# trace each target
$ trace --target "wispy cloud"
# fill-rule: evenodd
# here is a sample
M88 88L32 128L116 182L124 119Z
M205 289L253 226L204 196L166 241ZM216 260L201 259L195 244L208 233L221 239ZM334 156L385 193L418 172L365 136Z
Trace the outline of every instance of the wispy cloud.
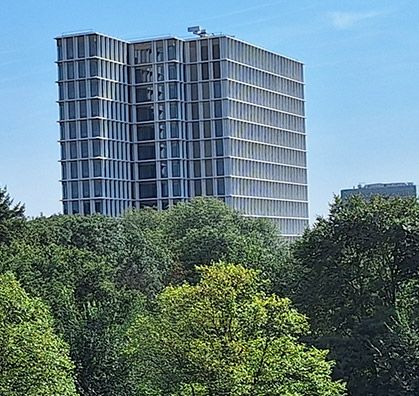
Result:
M370 11L368 12L330 12L329 15L333 26L338 29L346 29L351 27L363 20L372 19L383 15L383 11Z

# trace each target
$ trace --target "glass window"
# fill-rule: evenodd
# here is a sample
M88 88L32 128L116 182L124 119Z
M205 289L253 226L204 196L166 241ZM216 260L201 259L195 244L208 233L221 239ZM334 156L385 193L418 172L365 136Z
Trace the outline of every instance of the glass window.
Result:
M206 157L210 157L212 156L212 152L211 143L213 143L209 140L205 140L207 141L204 141L204 156Z
M84 178L89 177L89 170L88 161L81 161L82 169L82 177Z
M161 177L163 178L167 178L168 176L167 163L168 162L165 161L161 162Z
M146 102L153 101L153 89L152 85L147 85L149 86L145 86L137 87L136 90L136 101L137 103L142 102Z
M150 66L145 66L143 67L137 67L135 70L135 82L138 83L153 82L152 69Z
M70 158L73 159L77 158L77 143L75 142L71 142L70 145Z
M156 44L156 61L159 62L163 61L164 59L163 41L157 41Z
M99 80L95 79L94 79L90 81L90 90L91 96L98 96L99 94Z
M136 107L136 111L137 121L149 121L154 120L154 109L152 105L148 105L146 106L138 106Z
M94 196L97 197L101 197L102 195L102 180L94 180Z
M197 65L195 64L190 66L190 81L196 81L198 80L197 69Z
M200 156L200 143L199 141L195 141L194 143L193 141L193 158L199 158Z
M159 123L159 138L162 139L166 139L167 134L166 133L166 127L165 123Z
M67 59L73 59L74 57L73 39L72 37L70 38L66 38L66 51Z
M160 101L165 100L165 89L164 84L159 84L158 87L158 96L157 100Z
M211 179L207 179L205 180L206 186L206 194L207 196L211 196L214 195L213 192L213 180Z
M172 177L180 177L180 161L172 161Z
M63 40L59 39L57 41L57 56L58 60L62 60L63 56L61 55L63 55L62 48L62 41Z
M221 176L224 175L224 160L220 159L217 159L216 162L216 168L217 176Z
M95 137L100 136L101 132L100 129L100 120L92 120L92 136Z
M67 199L68 198L68 194L67 183L62 183L62 189L63 195L63 199Z
M74 82L70 82L66 84L67 86L67 95L68 99L75 99L75 87Z
M212 40L212 45L213 59L220 59L220 50L219 39L217 38Z
M72 202L72 213L74 214L78 214L79 212L79 202L75 201L76 202Z
M203 102L203 118L206 119L210 118L210 102Z
M76 118L75 103L76 102L68 102L69 119L74 119Z
M96 35L93 35L89 36L89 56L97 56L97 37Z
M221 82L217 81L213 83L213 87L214 95L215 98L221 98Z
M78 174L77 161L74 161L70 162L70 173L71 179L75 179L78 178Z
M199 127L199 122L193 122L192 125L192 138L194 139L198 139L200 138Z
M194 182L194 186L195 196L201 196L202 194L202 189L201 180L195 180Z
M87 158L88 156L88 142L86 141L81 141L81 157L83 158Z
M199 119L198 103L192 103L191 106L192 112L191 112L192 114L191 115L193 120L195 120Z
M83 212L86 216L87 215L91 214L90 207L90 201L83 201Z
M201 48L201 60L208 60L208 41L206 40L200 40Z
M147 163L139 164L138 168L139 172L139 178L142 179L149 179L156 178L156 166L155 162L151 162L153 163Z
M141 43L135 44L134 51L134 62L137 63L149 63L151 62L152 54L152 47L150 42L146 43Z
M101 177L102 175L102 161L100 160L93 160L93 177Z
M93 77L97 76L98 74L98 61L96 60L90 60L89 62L90 72L90 76Z
M175 64L169 64L168 66L169 76L169 80L173 80L177 79L177 65Z
M223 145L223 141L220 139L216 140L215 139L216 149L216 156L223 156L224 154Z
M78 82L79 93L79 97L81 98L85 98L86 96L86 81L84 80Z
M162 181L161 184L161 196L164 197L168 197L168 182L166 181Z
M177 141L171 143L171 154L172 158L179 158L180 156L180 149L179 142Z
M154 140L155 138L154 124L150 124L148 125L138 126L137 129L137 137L138 141Z
M87 121L80 121L80 132L81 138L86 138L88 136Z
M223 135L223 127L222 120L216 120L215 123L215 136L220 137L224 136Z
M200 161L193 161L193 173L194 177L201 177L201 165Z
M69 139L76 139L76 122L69 122L68 127L69 125Z
M90 188L89 181L84 181L82 182L83 198L87 198L90 197Z
M205 99L209 99L210 96L209 83L207 82L201 84L202 88L202 98Z
M93 156L95 157L102 156L102 144L100 140L94 140L93 143Z
M166 118L165 115L165 104L163 103L164 104L159 104L158 107L158 119L160 120L164 120Z
M86 118L87 116L87 102L84 100L83 100L79 102L79 106L80 118Z
M204 132L204 138L210 138L211 136L211 126L210 121L205 121L203 122Z
M163 143L160 143L160 158L163 159L167 158L167 144L165 142L161 142Z
M171 138L179 138L179 126L178 122L171 122L170 124Z
M177 103L170 103L169 109L170 111L170 118L173 119L178 118L178 107Z
M155 159L156 157L155 151L155 147L154 143L149 143L151 144L142 144L138 146L138 158L141 160L151 159Z
M140 198L156 198L157 196L157 187L156 182L148 182L144 183L139 183L139 192Z
M214 79L218 79L221 78L220 63L221 62L214 62L213 65L213 77Z
M196 41L192 41L190 42L189 43L189 61L192 62L196 62L197 60L197 54L196 45Z
M91 116L94 117L99 116L99 100L91 100Z
M202 65L201 63L202 80L208 80L209 78L209 70L208 63L203 63Z
M180 182L179 180L175 180L172 182L173 190L173 196L180 196L181 194L181 187Z
M205 160L205 175L207 176L211 176L213 175L212 168L212 160Z
M169 86L169 99L177 99L178 97L178 84L176 83L170 83Z
M59 100L64 100L64 91L63 84L61 83L58 84Z
M95 201L95 212L98 213L102 213L103 209L103 205L102 201Z
M176 59L176 44L175 40L170 40L166 43L168 43L168 60L172 60Z
M214 116L217 117L222 117L222 101L218 100L216 101L214 101Z
M78 57L81 58L85 56L85 49L84 36L82 36L77 38L78 53Z
M164 81L165 77L164 79L164 65L157 65L157 81Z
M191 96L191 100L198 100L198 84L196 83L192 83L194 84L190 84Z
M225 186L224 179L220 178L222 179L217 179L217 194L220 195L225 195Z
M71 192L72 192L71 196L74 200L74 198L78 198L78 182L72 182L70 183L71 185Z
M78 77L81 78L85 78L86 76L86 70L85 61L79 61L78 64Z

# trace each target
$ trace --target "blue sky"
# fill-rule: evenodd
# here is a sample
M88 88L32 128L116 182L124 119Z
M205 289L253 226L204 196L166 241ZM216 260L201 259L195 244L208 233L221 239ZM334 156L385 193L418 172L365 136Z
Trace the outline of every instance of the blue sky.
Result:
M311 0L261 0L257 3L249 0L211 1L204 2L156 0L92 1L50 1L6 1L1 5L0 26L0 186L6 185L15 200L24 202L29 216L57 214L61 209L59 184L57 107L56 103L55 36L65 32L91 29L123 39L132 39L167 34L185 37L187 26L200 24L210 32L223 32L304 62L306 85L310 210L311 218L328 212L328 201L343 188L349 188L359 183L411 181L419 184L419 163L418 159L419 135L418 119L419 111L419 2L415 0Z

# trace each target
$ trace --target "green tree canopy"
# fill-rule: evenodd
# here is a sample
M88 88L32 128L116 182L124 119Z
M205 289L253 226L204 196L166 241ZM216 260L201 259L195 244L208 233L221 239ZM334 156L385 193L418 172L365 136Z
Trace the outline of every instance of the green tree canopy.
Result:
M329 217L318 219L312 230L307 231L303 238L296 243L294 252L301 278L290 289L290 294L297 289L294 298L300 310L310 316L314 333L311 339L317 346L331 349L331 358L337 360L336 375L347 380L350 395L406 395L419 394L419 324L417 317L419 306L419 206L415 199L385 198L377 196L367 201L358 196L344 202L337 197L331 208Z
M13 237L21 230L23 217L24 217L24 205L21 205L20 203L13 205L13 200L7 192L6 188L0 188L0 244L6 243L10 242Z
M48 396L62 395L67 396L75 396L76 392L72 376L73 366L68 356L68 347L53 331L53 320L47 308L39 299L29 298L11 273L0 274L0 394L10 396L37 396L41 395Z
M212 266L200 267L201 281L195 286L187 285L166 288L158 299L156 310L152 314L139 316L129 332L130 341L127 350L138 380L138 395L158 395L209 396L213 395L256 396L270 395L321 396L344 395L344 385L339 382L332 382L330 376L333 363L325 360L328 352L308 347L299 342L299 338L308 332L308 324L306 318L293 309L288 299L266 294L262 291L264 286L256 271L239 266L220 263Z

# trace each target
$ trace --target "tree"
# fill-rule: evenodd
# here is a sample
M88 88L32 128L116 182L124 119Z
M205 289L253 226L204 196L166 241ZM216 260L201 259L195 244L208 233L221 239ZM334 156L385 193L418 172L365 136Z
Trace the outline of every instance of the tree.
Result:
M338 362L334 374L348 382L348 390L351 395L410 395L419 393L419 324L416 318L419 311L419 205L415 199L385 198L377 196L368 201L356 196L345 202L337 198L333 204L328 218L319 218L311 231L307 231L301 240L295 244L294 254L301 277L290 291L295 290L294 299L299 309L311 318L313 331L310 341L319 347L330 349L332 358Z
M256 271L239 266L221 263L199 268L202 278L198 284L166 288L158 299L156 311L148 315L141 314L130 329L127 352L137 377L138 395L198 395L202 396L225 395L245 396L282 395L331 395L343 395L345 386L339 382L332 382L330 378L332 363L325 360L328 352L308 347L298 341L300 337L308 332L308 325L305 317L292 308L289 300L272 295L266 295L262 290L264 286Z
M0 276L0 394L11 396L37 396L41 395L50 396L62 395L67 396L75 396L76 392L72 376L73 366L68 356L68 346L53 333L53 320L46 306L38 299L29 298L10 272Z
M24 206L19 203L13 206L13 200L7 192L6 188L0 188L0 244L6 243L10 242L13 237L19 232L22 226L22 222L24 215Z

